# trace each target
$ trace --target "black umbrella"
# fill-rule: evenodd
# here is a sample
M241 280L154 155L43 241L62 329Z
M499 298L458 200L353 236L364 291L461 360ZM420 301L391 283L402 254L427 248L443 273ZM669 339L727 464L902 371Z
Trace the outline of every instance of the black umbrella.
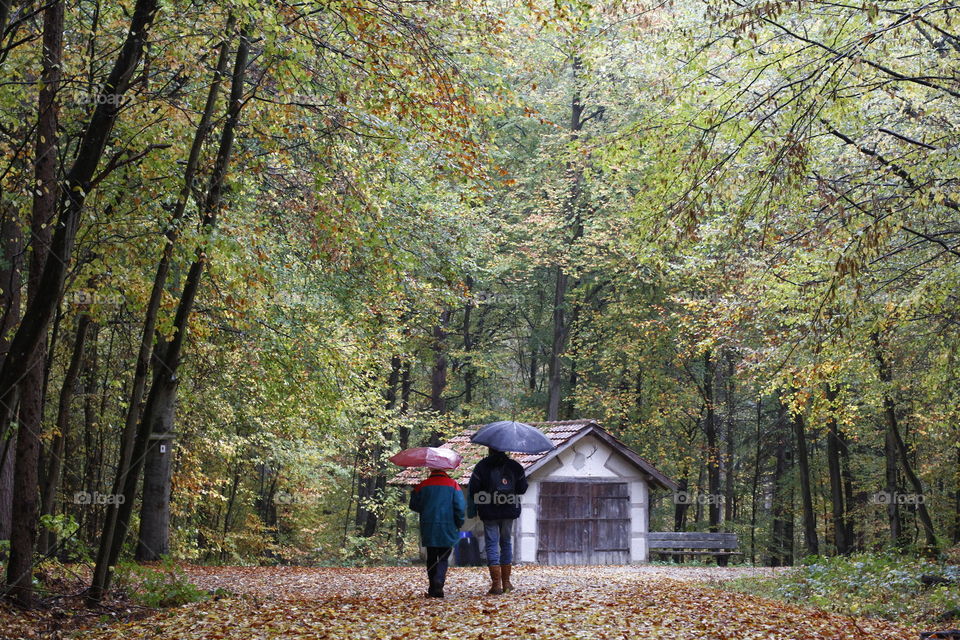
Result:
M540 453L548 451L554 448L553 444L541 431L527 424L511 421L498 421L486 425L478 430L471 438L471 442L487 446L497 450L524 453Z

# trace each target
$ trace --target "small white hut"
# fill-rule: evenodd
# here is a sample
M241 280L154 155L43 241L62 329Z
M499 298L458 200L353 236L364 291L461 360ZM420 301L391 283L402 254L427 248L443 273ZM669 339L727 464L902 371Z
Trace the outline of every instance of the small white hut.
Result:
M676 484L619 440L608 433L594 420L583 419L570 421L529 423L543 431L556 447L544 454L511 454L525 469L530 487L523 497L521 516L515 528L515 562L551 565L618 564L644 562L648 560L647 536L649 523L649 497L652 489L676 490ZM480 425L472 427L443 445L464 455L464 463L452 474L465 489L474 465L486 454L486 448L468 442ZM423 478L423 469L406 469L391 480L391 484L413 486ZM481 523L468 521L464 527L482 536Z

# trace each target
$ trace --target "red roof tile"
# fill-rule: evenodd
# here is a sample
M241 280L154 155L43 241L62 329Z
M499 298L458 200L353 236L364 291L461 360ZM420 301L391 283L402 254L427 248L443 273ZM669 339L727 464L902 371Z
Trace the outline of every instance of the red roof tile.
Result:
M483 425L473 425L468 427L461 433L442 445L460 453L464 459L459 468L448 473L462 485L466 485L477 462L487 455L487 446L470 443L471 436ZM560 447L585 428L591 425L600 428L599 422L591 419L581 419L566 421L536 422L526 423L543 431L556 447ZM422 468L406 468L389 481L390 485L409 486L416 485L428 475L427 470ZM520 463L526 470L545 457L553 453L555 450L536 454L511 453L511 457ZM620 446L629 451L631 457L641 462L659 480L673 485L671 480L662 475L647 462L628 449L623 443L603 432Z

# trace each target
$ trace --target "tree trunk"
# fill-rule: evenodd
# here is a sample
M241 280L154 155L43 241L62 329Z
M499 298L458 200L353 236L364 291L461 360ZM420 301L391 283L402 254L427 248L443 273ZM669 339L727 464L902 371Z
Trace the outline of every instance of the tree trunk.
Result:
M110 569L115 565L128 530L148 433L138 434L138 427L141 423L142 405L149 369L156 324L175 245L179 237L179 220L183 217L194 187L201 151L211 128L217 100L229 61L230 48L229 43L235 24L235 20L231 14L223 31L228 35L221 44L216 70L209 89L204 109L196 130L184 173L184 181L167 229L163 252L156 270L150 296L144 315L144 321L119 454L113 494L123 497L120 502L108 505L98 550L92 585L87 597L87 602L90 606L100 603L110 580Z
M717 423L714 399L714 388L715 366L710 350L704 353L703 359L704 371L703 390L706 407L704 422L704 429L707 445L707 459L706 463L709 495L708 506L709 529L713 532L719 531L721 511L719 501L721 494L720 471L720 461L721 455L717 439Z
M55 509L56 495L59 487L66 443L70 425L70 409L80 371L90 319L89 315L83 313L77 320L76 335L69 363L60 392L54 439L52 443L48 469L41 494L41 516L54 514ZM46 530L42 532L39 547L41 553L51 553L55 542L52 532Z
M763 412L762 411L762 398L758 397L756 401L756 442L754 468L751 491L750 547L751 564L756 563L756 535L758 500L758 490L761 471L761 464L762 444L761 429Z
M177 375L189 321L207 262L209 246L205 244L197 248L195 259L188 272L174 319L172 338L157 344L158 362L141 421L150 425L149 445L146 449L143 497L141 505L141 523L136 558L140 561L157 560L169 552L169 518L170 480L176 398L179 379ZM247 33L241 32L233 69L228 113L222 132L214 169L209 182L203 210L202 226L207 235L216 227L243 99L244 84L249 48Z
M408 415L411 389L410 361L403 361L401 367L399 415L404 416ZM402 553L404 548L404 540L407 528L407 511L405 503L401 503L397 510L396 517L396 545L398 555ZM398 429L398 446L400 450L409 448L410 428L404 424Z
M475 306L472 300L468 300L464 307L463 313L462 334L464 356L463 369L464 397L462 414L469 415L470 407L473 401L475 376L476 370L472 360L474 344L471 321L472 321L472 312ZM473 278L468 276L465 281L469 291L472 291L474 284Z
M735 491L735 467L734 463L735 451L736 404L734 382L734 366L732 360L729 359L726 380L726 406L725 435L726 453L724 457L724 522L726 531L731 531L732 522L735 517L736 498Z
M856 551L860 548L854 526L854 519L851 515L855 506L854 483L850 463L849 444L843 432L838 431L840 449L841 469L841 474L843 479L846 519L847 529L846 538L850 547L851 551Z
M20 308L21 269L23 242L21 228L13 207L4 206L0 225L3 259L0 263L0 302L3 316L0 320L0 368L9 350L9 335L19 320ZM9 540L11 531L14 467L14 454L16 446L16 433L13 427L13 408L17 405L14 397L9 406L0 405L0 540Z
M848 530L847 517L843 490L840 455L841 445L839 427L836 417L836 408L835 404L838 393L836 387L829 382L825 387L825 395L829 405L829 412L827 435L827 457L831 499L834 542L837 554L846 555L851 552L850 543L847 536Z
M909 453L899 431L896 407L890 387L892 383L892 371L884 355L879 333L874 332L871 337L874 345L874 352L880 379L884 386L883 395L884 412L887 423L887 433L900 462L903 471L917 498L916 507L923 529L925 537L925 553L936 554L938 550L938 545L933 523L926 506L924 489L921 481L914 471L909 457ZM893 504L897 502L895 496L891 495Z
M567 299L569 291L576 286L563 266L559 264L555 269L555 284L553 301L551 346L548 363L548 395L546 411L546 420L551 421L558 420L562 396L562 382L563 376L562 357L565 351L572 321L567 317ZM570 183L568 193L563 207L565 220L572 230L567 244L572 247L583 234L583 227L579 209L583 177L583 169L576 163L569 161L566 168ZM579 139L583 126L584 105L582 99L580 72L582 68L582 59L576 54L572 62L571 71L574 88L570 106L569 140L572 145Z
M789 474L793 465L793 457L788 444L789 439L783 433L786 429L785 407L781 403L777 423L778 441L775 453L775 464L772 482L772 536L770 554L770 566L788 566L793 564L793 492L789 484Z
M434 360L431 372L430 409L437 415L445 415L448 410L447 400L444 394L446 390L448 364L446 338L451 314L449 310L442 310L438 322L433 328L433 342L431 348L434 354ZM439 446L442 442L442 436L439 432L435 431L430 434L427 446Z
M98 489L98 471L101 467L102 457L98 439L98 418L100 414L97 407L96 396L99 384L100 368L99 341L99 325L95 324L90 325L87 351L84 358L82 370L83 386L83 466L82 489L92 496ZM97 524L96 516L99 510L85 508L79 521L82 529L87 532L88 539L95 539Z
M819 544L816 526L816 517L813 504L805 426L805 420L802 412L796 411L791 417L795 440L797 455L799 477L800 483L805 545L808 555L819 555Z
M18 432L14 458L14 476L11 515L10 555L7 569L7 598L24 607L33 607L32 569L38 510L38 471L41 443L40 434L43 424L43 395L47 337L47 325L39 329L30 349L21 356L16 353L16 336L4 364L5 370L12 360L21 357L26 366L18 381L20 402ZM59 194L57 175L59 159L57 123L58 115L58 94L61 77L64 6L62 0L54 0L44 9L43 20L41 86L38 99L38 123L35 142L34 191L31 220L31 247L28 286L28 310L43 301L45 293L52 296L50 313L56 304L60 286L53 292L44 292L42 274L50 250L51 224L54 218ZM10 394L0 392L0 398L6 400Z

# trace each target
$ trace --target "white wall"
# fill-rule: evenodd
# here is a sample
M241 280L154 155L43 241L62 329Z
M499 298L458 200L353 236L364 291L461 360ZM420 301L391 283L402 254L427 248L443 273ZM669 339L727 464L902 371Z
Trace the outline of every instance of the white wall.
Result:
M557 455L541 468L535 471L529 479L529 488L522 501L522 512L515 529L515 562L536 563L539 483L543 481L574 481L579 478L619 480L629 483L631 523L631 562L646 562L648 558L646 535L648 528L648 485L640 470L606 443L592 435L588 435Z

